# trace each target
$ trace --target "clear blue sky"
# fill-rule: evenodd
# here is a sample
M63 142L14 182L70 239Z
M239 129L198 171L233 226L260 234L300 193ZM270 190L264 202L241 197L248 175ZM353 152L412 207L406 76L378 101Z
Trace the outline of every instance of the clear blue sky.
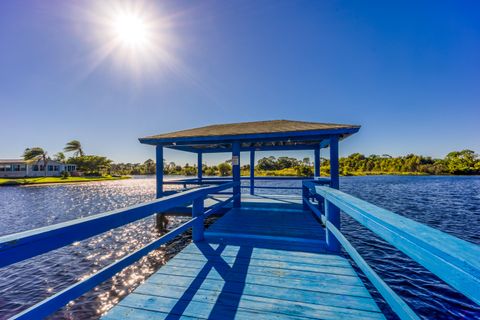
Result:
M358 124L362 125L361 131L340 145L342 156L354 152L399 155L411 153L442 157L449 151L467 148L480 152L480 1L198 1L149 2L144 7L150 22L155 21L156 51L136 52L137 56L131 56L117 48L99 59L107 41L105 20L111 8L130 5L104 1L24 1L0 0L0 158L18 158L26 147L42 146L52 155L61 150L68 140L79 139L88 153L105 155L119 162L139 162L154 157L153 147L138 144L137 137L210 124L271 119L286 119ZM166 153L167 161L192 162L194 157L179 153Z

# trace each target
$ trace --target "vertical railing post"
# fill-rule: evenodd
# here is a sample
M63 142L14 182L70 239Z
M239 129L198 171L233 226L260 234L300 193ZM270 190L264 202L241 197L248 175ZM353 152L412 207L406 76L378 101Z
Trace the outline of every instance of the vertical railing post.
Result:
M193 224L192 229L192 236L193 242L198 242L203 240L204 238L204 197L201 197L194 200L193 199L192 208L192 218L198 217L197 221Z
M338 213L338 208L330 202L325 198L324 203L325 217L327 222L329 222L338 228L340 224L340 216ZM341 248L341 244L335 236L329 229L326 222L326 237L327 247L329 251L335 252L339 252Z
M202 182L203 175L202 168L203 170L202 157L202 153L200 150L197 155L197 177L200 183Z
M254 185L255 181L255 150L251 150L250 153L250 194L253 195L254 195L254 191L255 187Z
M161 145L157 145L156 148L156 198L159 198L163 196L163 146Z
M233 207L240 207L241 203L241 197L240 174L240 143L235 141L232 145L232 171L233 181L237 183L236 184L233 188L233 194L235 197L233 201Z
M163 158L163 145L156 145L156 198L161 198L163 195L163 163L164 165ZM156 226L159 231L165 231L167 228L168 220L163 213L156 213Z
M335 189L339 189L339 177L338 140L338 136L332 136L330 139L330 187ZM336 227L339 231L341 227L340 218L340 210L336 206L331 203L325 198L324 205L326 220ZM336 238L333 233L331 233L327 226L326 231L326 237L328 249L335 252L340 252L341 246L339 242Z
M320 145L319 145L315 147L314 152L314 177L319 177L320 175Z
M303 209L308 211L309 207L306 202L307 201L309 200L309 190L307 186L306 186L304 181L302 181L302 199Z

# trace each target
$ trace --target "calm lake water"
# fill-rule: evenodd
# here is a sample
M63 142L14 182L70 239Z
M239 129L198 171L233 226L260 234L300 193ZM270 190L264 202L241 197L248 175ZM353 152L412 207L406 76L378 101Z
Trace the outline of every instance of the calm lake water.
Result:
M146 219L38 257L0 269L0 319L5 319L61 290L158 237L153 218ZM365 200L473 243L480 244L480 177L439 177L371 176L367 177L346 177L341 179L341 189ZM0 235L8 234L57 223L143 202L154 198L155 190L154 178L139 178L135 179L95 183L25 187L0 187ZM342 217L342 230L357 249L386 282L409 303L411 307L425 319L480 319L480 308L446 285L442 281L347 217ZM187 233L168 246L159 249L55 314L51 318L70 319L88 319L97 318L144 280L190 240ZM378 297L378 304L388 312L384 302ZM283 185L299 185L299 182L285 181ZM388 317L395 317L389 312ZM173 224L181 222L176 219Z

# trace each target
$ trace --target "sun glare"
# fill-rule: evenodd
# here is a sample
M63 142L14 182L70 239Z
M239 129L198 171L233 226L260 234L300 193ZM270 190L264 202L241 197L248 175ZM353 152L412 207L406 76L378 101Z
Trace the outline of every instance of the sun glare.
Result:
M176 52L179 48L179 42L174 32L174 26L178 17L177 13L168 13L162 10L161 4L145 0L131 0L115 1L95 1L84 13L82 21L86 21L90 25L90 29L80 29L91 44L93 49L89 56L89 66L83 72L87 76L105 64L113 67L118 74L122 73L134 81L139 81L146 79L156 78L170 72L180 74L187 73L183 65L177 57Z
M149 29L144 17L138 15L133 13L129 13L120 13L115 17L113 19L112 24L112 28L116 39L121 45L129 47L141 48L148 45L151 40L151 36L149 33Z

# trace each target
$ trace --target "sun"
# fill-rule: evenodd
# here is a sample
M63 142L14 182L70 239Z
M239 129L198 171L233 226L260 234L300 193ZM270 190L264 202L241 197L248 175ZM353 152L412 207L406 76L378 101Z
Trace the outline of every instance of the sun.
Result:
M156 78L169 72L182 73L186 72L184 67L177 55L180 45L178 38L174 31L179 14L175 12L169 13L157 2L142 0L121 0L116 1L96 1L88 8L84 9L81 21L88 23L88 28L77 28L91 46L92 50L87 57L89 61L88 67L83 71L86 76L97 70L103 65L113 68L117 74L122 74L136 82L145 79L151 79L151 76Z
M150 30L145 17L133 12L119 12L112 18L112 31L116 41L123 46L133 48L143 48L151 44L152 39Z

